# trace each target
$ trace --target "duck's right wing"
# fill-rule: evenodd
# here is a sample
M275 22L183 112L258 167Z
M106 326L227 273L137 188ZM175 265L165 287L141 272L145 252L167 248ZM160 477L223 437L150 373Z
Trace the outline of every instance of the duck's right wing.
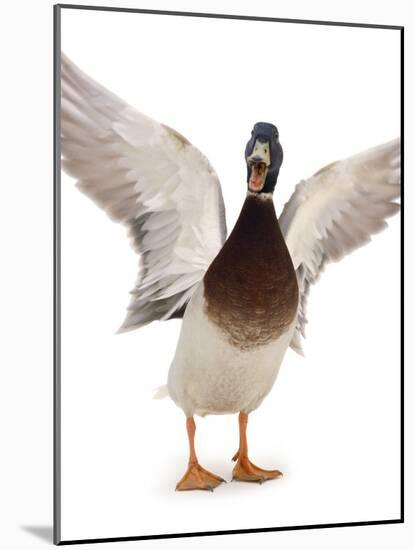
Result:
M62 54L61 81L62 90L61 107L61 140L64 170L78 180L76 185L115 221L127 226L134 250L141 256L141 265L126 318L120 330L131 330L157 319L167 319L182 315L184 308L208 267L221 248L226 236L225 213L220 184L216 174L206 158L180 134L140 113L90 78Z

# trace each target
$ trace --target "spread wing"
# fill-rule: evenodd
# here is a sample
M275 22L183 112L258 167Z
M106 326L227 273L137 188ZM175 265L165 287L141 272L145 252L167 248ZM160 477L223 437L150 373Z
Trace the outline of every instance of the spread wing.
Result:
M226 236L225 213L220 184L216 174L206 158L180 134L140 113L90 78L62 54L61 81L61 140L64 170L78 180L76 185L114 220L126 226L134 249L140 256L140 267L126 318L120 331L137 328L156 319L165 319L182 316L185 306L209 265L221 248Z
M369 241L371 236L386 227L385 219L399 211L399 205L392 201L400 195L400 140L396 139L343 160L328 165L310 178L299 183L280 216L279 222L292 258L297 274L300 292L300 301L296 331L290 346L301 354L301 338L305 333L307 299L311 285L316 282L325 264L329 262L338 260Z

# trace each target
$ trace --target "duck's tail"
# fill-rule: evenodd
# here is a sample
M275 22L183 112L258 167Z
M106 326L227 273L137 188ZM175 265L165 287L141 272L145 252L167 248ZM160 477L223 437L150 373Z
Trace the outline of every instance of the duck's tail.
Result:
M169 394L167 385L162 385L156 388L155 387L153 398L156 399L162 399L168 396Z

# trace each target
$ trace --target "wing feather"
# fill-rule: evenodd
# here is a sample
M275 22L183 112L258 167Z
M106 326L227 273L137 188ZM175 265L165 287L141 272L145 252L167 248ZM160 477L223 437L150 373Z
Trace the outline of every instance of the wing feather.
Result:
M216 174L206 158L178 132L138 112L84 73L62 54L61 140L63 157L62 164L66 172L77 180L77 187L107 213L110 218L126 225L133 249L140 255L140 267L125 321L120 330L130 330L157 319L166 319L182 315L186 304L209 265L220 249L226 237L225 214L220 184Z
M286 205L279 219L279 223L286 240L297 274L300 291L300 301L296 331L290 347L301 353L300 336L305 336L306 314L306 305L310 288L318 279L326 263L339 260L354 250L370 241L372 235L387 227L386 219L399 211L399 205L393 201L400 196L400 140L396 139L341 161L335 162L323 168L310 178L299 183Z

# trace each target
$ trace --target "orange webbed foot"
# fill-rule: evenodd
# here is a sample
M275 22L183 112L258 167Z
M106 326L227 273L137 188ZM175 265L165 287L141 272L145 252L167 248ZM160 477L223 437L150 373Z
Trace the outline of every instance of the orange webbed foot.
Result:
M246 456L240 457L238 453L233 458L233 460L238 460L233 470L233 474L232 479L235 480L240 481L257 482L262 483L267 480L276 479L284 475L278 470L269 470L263 469L253 464Z
M203 468L198 463L189 464L187 471L176 486L176 491L195 490L208 490L212 491L219 485L225 481L224 479Z

